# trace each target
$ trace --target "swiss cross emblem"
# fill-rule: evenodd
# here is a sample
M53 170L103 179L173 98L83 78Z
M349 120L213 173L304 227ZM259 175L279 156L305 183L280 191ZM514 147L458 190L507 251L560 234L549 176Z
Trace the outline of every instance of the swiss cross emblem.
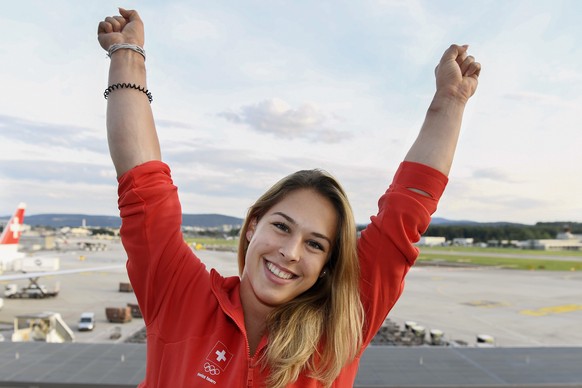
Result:
M233 354L229 352L226 346L222 342L218 341L208 355L207 360L211 362L218 367L223 371L227 368L233 356Z
M11 223L9 228L13 235L13 238L16 239L19 237L20 229L20 224L19 217L14 217L13 222Z

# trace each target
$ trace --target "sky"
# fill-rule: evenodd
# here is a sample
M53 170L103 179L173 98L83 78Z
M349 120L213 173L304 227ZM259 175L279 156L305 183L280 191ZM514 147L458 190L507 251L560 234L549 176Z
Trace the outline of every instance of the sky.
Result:
M450 43L469 44L469 52L483 65L478 90L467 106L449 184L434 217L485 222L505 221L532 224L542 221L582 221L582 113L582 47L578 40L582 36L581 1L427 1L370 0L348 1L271 0L243 1L37 1L0 2L0 216L12 214L19 202L27 202L27 214L66 213L117 215L116 176L107 149L105 123L108 59L97 41L97 24L107 16L117 14L117 6L138 10L145 23L148 83L164 161L170 165L185 213L217 213L243 218L252 202L281 177L300 169L321 167L336 176L347 191L358 223L366 223L377 210L377 202L417 135L435 90L434 67Z

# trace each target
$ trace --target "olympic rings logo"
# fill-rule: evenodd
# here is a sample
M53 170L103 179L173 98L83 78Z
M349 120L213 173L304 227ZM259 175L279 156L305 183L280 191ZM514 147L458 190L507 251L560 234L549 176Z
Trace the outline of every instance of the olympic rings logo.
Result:
M212 375L216 375L220 374L220 370L218 368L211 364L207 362L204 364L204 368L205 372L209 373Z

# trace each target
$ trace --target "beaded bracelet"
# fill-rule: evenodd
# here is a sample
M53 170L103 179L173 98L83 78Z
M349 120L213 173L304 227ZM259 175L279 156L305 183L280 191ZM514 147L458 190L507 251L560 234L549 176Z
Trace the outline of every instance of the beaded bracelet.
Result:
M139 86L135 84L125 83L118 83L111 85L105 89L104 94L104 98L107 99L110 93L115 90L117 89L126 88L134 89L142 92L146 94L150 103L150 105L153 100L153 98L151 92L143 87L144 86Z
M138 53L142 55L145 61L146 57L145 50L141 47L137 45L126 43L118 43L110 46L108 50L107 56L110 58L114 52L120 49L129 49Z

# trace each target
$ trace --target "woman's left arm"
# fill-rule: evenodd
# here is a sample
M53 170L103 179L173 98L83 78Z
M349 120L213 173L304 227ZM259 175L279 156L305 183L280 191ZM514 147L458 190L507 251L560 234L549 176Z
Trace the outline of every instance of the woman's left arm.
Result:
M467 54L468 46L451 45L444 53L435 71L437 89L426 116L418 137L405 157L405 161L421 163L429 166L447 175L450 170L460 131L463 113L467 102L475 92L477 87L481 66L473 57Z
M466 103L475 92L481 67L472 57L467 55L467 46L452 45L444 53L435 71L437 90L418 136L397 172L389 189L379 200L379 210L377 215L371 218L371 222L361 234L358 245L361 268L361 296L366 315L366 326L364 330L364 344L368 344L403 291L405 277L418 255L418 250L414 245L429 225L431 215L436 209L438 202L447 182L446 176L450 170L461 126L462 117Z

